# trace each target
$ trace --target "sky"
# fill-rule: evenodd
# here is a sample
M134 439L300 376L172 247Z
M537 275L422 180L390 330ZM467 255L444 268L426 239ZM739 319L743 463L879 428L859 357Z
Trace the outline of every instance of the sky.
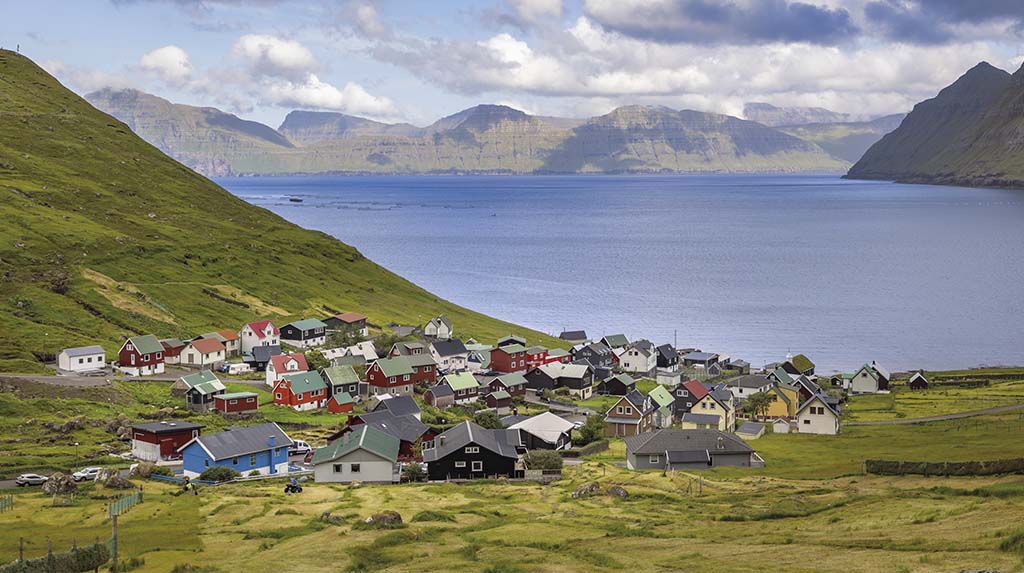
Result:
M379 1L365 0L35 0L29 2L5 1L0 20L0 47L19 48L80 95L102 88L137 88L179 103L214 107L276 127L292 109L335 111L386 121L424 125L478 103L505 104L533 114L575 117L599 116L623 104L646 104L741 115L745 102L762 101L781 106L819 106L863 118L908 111L915 103L932 96L981 60L1014 72L1024 60L1024 0L481 0Z

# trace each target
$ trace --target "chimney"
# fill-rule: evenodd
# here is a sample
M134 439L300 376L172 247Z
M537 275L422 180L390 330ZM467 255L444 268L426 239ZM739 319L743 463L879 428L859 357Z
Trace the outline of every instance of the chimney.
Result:
M276 446L276 438L273 434L268 437L268 444L271 448Z

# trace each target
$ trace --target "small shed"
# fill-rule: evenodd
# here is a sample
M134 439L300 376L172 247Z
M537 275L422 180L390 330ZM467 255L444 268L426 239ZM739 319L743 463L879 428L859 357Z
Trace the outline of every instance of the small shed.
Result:
M930 383L922 371L918 371L908 380L908 387L912 390L925 390L929 389Z
M790 421L782 418L771 421L773 433L778 434L785 434L790 433L791 425Z
M498 415L504 415L509 413L511 405L512 399L510 394L502 389L498 391L489 393L485 398L485 402L488 408L495 409Z
M745 421L740 427L740 428L735 431L736 435L746 440L756 439L762 436L765 431L765 424L751 421Z
M347 392L339 392L341 393L336 393L327 401L327 408L329 412L338 414L349 413L354 411L355 402L352 396Z
M72 372L83 372L100 371L104 369L105 365L105 356L104 349L100 346L88 346L64 349L57 355L57 363L60 370Z
M438 409L443 410L454 406L455 402L455 398L454 391L446 384L440 384L425 391L423 398L426 403Z
M215 410L223 414L235 415L242 414L249 414L257 412L259 407L257 394L252 392L233 392L213 396L213 405Z

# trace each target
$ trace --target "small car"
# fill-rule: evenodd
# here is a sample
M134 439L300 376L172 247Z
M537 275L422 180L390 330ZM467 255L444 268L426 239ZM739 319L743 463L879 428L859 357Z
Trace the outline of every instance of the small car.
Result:
M41 485L46 482L50 478L38 474L28 473L19 475L15 480L16 485L21 487L37 485Z
M288 452L290 456L299 455L305 455L312 452L312 449L310 445L304 441L300 440L294 440L292 445L289 448Z
M100 470L100 468L96 467L88 467L73 473L72 476L73 480L77 482L84 480L95 480L96 477Z

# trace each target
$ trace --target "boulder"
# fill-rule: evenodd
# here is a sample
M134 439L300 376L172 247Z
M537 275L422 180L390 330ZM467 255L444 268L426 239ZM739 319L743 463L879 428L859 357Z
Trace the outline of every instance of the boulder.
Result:
M134 484L128 480L117 475L116 475L103 482L104 487L114 489L130 489L134 488Z
M132 477L137 477L148 478L157 467L155 463L149 462L140 462L132 467L129 475Z
M618 497L623 499L628 498L629 494L625 489L619 486L613 486L607 489L608 495Z
M118 470L109 468L100 469L95 478L96 483L105 484L114 477L118 477Z
M579 486L572 494L572 499L578 499L588 497L593 494L601 492L601 485L596 482L590 482Z
M320 518L322 522L326 523L335 524L339 524L344 522L344 518L339 515L335 515L328 511L322 513Z
M370 516L365 519L365 523L368 525L385 527L390 526L399 525L403 523L401 515L397 512L391 510L387 510Z
M48 495L63 495L76 493L78 485L71 476L59 472L52 475L42 486L42 491Z

